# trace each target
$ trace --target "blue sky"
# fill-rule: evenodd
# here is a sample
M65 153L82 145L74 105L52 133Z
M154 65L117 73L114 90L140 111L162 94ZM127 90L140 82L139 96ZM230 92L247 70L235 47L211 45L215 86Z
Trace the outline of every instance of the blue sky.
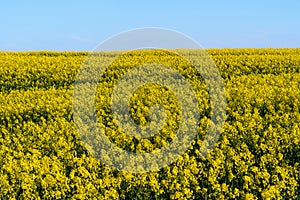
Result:
M8 0L1 2L0 23L1 27L0 36L0 51L9 51L56 50L54 51L74 50L78 51L83 50L88 51L107 38L120 32L132 29L146 27L158 27L176 30L193 38L205 48L268 47L300 47L300 1L253 0L249 1L218 0L204 1L154 0L148 1L120 0L94 1L88 0L84 1L68 0L37 1L30 0L24 1Z

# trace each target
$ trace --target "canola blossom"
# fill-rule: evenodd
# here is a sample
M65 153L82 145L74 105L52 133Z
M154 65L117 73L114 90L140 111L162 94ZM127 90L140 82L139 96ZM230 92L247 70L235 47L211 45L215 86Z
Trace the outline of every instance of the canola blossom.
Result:
M78 71L89 54L88 52L0 52L0 199L299 199L300 193L300 49L208 49L207 52L218 68L226 91L226 119L215 147L203 157L199 156L204 138L211 122L211 97L203 77L188 63L171 54L156 50L140 50L119 58L121 51L101 52L96 55L102 62L111 66L103 75L98 83L95 98L95 106L97 122L111 142L120 148L134 153L148 153L161 149L173 141L184 117L181 111L181 104L175 93L159 84L147 84L136 89L128 100L128 110L133 122L139 125L159 130L157 134L138 137L130 127L120 127L111 109L115 86L125 73L140 62L158 59L163 60L163 64L179 72L188 82L192 88L198 101L199 118L196 136L187 150L178 156L175 161L155 171L137 174L117 170L95 158L94 152L81 139L74 121L73 99L74 85ZM151 114L152 105L159 105L164 112L164 123L155 127L161 116ZM177 50L192 57L198 50L183 50ZM101 154L109 162L112 155ZM83 127L87 132L90 127ZM114 156L114 162L119 161Z

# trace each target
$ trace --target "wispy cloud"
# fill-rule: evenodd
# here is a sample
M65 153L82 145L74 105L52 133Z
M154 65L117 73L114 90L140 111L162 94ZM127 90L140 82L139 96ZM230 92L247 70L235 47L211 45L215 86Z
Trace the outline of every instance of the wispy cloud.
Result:
M98 42L96 41L91 39L78 36L74 35L68 35L67 37L72 40L73 40L85 43L92 43L93 44Z

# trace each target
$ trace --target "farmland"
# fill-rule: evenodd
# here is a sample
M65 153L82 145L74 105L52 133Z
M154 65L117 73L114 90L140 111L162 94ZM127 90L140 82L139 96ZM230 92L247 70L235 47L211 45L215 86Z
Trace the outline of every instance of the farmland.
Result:
M212 150L203 159L198 156L200 146L210 120L210 110L209 95L201 78L192 67L172 62L172 55L156 52L140 50L136 53L128 54L122 62L114 62L115 66L106 72L105 77L100 81L96 98L97 116L102 127L104 127L110 140L123 149L140 153L152 151L168 144L174 136L181 118L179 105L171 91L163 89L156 85L150 85L137 91L130 105L132 117L139 124L144 125L149 123L148 109L150 105L159 102L165 108L170 126L164 127L159 134L148 139L136 139L121 131L113 120L109 108L109 95L113 90L113 86L125 71L138 64L138 56L150 61L158 55L166 64L176 69L188 79L196 92L201 115L198 135L192 143L191 147L173 163L157 171L140 174L122 172L103 164L90 153L81 140L74 124L72 98L77 72L89 55L89 52L0 52L0 195L0 199L151 199L299 199L300 193L300 49L208 49L207 51L218 68L224 84L227 102L226 109L226 119L220 137ZM102 53L98 55L108 64L122 54L118 51ZM182 50L186 54L196 54L197 50Z

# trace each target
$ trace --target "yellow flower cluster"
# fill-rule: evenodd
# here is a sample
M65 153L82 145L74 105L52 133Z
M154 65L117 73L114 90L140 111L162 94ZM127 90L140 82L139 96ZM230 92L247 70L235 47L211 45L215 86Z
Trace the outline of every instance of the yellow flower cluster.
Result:
M0 52L0 199L299 199L300 193L300 49L208 49L207 51L217 66L224 82L227 100L226 121L219 139L212 151L203 158L199 157L200 148L210 122L211 107L209 93L201 76L187 61L172 53L160 50L142 50L130 52L123 55L123 51L94 53L80 52ZM129 106L130 115L136 124L147 126L156 116L150 116L151 107L156 104L162 105L166 114L166 123L157 134L149 138L137 138L125 132L119 127L111 111L111 95L119 79L131 69L146 62L159 63L173 68L186 78L193 88L199 103L199 109L201 116L198 128L199 132L189 149L173 163L155 172L137 174L118 171L105 165L93 156L80 139L73 121L72 97L77 71L88 56L95 56L95 60L89 59L90 64L96 64L100 59L102 64L110 66L101 77L96 94L96 107L99 126L103 127L109 140L124 150L138 153L151 152L168 145L174 138L179 127L182 116L180 105L173 92L167 88L157 84L148 84L137 89L132 95ZM178 50L181 53L196 57L199 50Z

